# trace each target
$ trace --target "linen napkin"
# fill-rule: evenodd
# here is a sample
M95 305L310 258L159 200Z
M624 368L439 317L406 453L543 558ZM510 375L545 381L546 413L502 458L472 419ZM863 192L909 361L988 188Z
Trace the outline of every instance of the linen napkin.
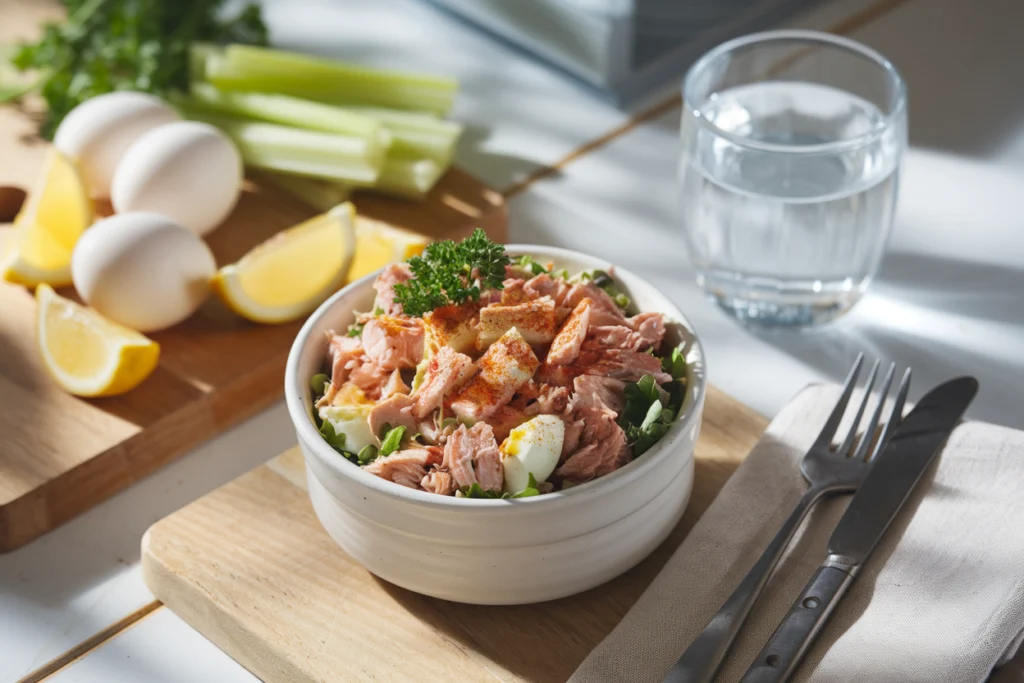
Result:
M1024 433L982 423L962 422L870 558L793 679L823 683L979 683L1017 651L1024 628ZM802 392L784 408L661 572L619 624L579 667L570 683L659 683L686 646L697 636L762 552L807 486L799 473L800 461L822 427L841 390L834 386L811 386ZM721 683L738 682L826 554L827 541L850 499L849 495L823 500L811 514L768 583L717 679Z

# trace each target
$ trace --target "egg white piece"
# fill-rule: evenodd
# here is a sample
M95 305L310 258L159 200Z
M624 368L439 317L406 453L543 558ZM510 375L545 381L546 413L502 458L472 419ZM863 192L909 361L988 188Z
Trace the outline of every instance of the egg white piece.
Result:
M538 483L546 480L554 471L558 463L564 441L565 427L564 423L559 417L552 415L538 415L510 431L509 435L500 446L504 471L504 491L514 494L526 488L529 482L529 475L532 474Z
M110 196L112 180L117 166L128 149L137 139L157 127L180 120L177 113L157 97L142 93L125 91L108 93L91 98L74 108L62 121L55 133L54 146L76 164L91 195L95 197L105 198Z
M141 332L149 332L167 328L189 317L204 301L210 290L210 280L216 270L215 260L208 246L196 235L167 217L154 213L134 212L117 215L98 222L83 233L72 254L72 278L76 289L85 302L110 319Z
M208 234L227 217L240 197L243 175L242 159L235 146L221 131L205 123L190 121L180 121L155 128L136 140L124 155L114 175L111 191L112 204L118 213L132 211L150 211L166 215L198 235Z
M345 449L356 454L367 445L377 445L377 441L369 426L368 413L373 406L343 406L327 406L320 409L320 417L331 424L337 434L345 434Z

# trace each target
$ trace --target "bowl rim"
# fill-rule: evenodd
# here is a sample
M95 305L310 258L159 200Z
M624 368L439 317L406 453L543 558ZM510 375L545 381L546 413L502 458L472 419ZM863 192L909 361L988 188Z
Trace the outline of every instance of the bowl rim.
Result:
M439 495L399 485L365 471L341 456L324 441L306 410L300 392L308 389L308 379L299 378L298 368L315 326L354 291L370 287L380 271L373 272L349 284L334 294L311 314L296 336L288 355L285 374L285 396L287 411L307 455L311 451L323 465L338 475L403 503L435 509L473 509L482 513L505 514L514 509L556 509L597 499L640 478L648 470L670 459L675 444L701 417L707 390L706 356L694 327L671 298L646 280L628 269L618 267L602 258L565 248L528 244L506 244L505 249L511 256L524 254L585 262L599 262L649 287L663 298L668 310L661 311L681 325L688 334L687 342L689 353L695 353L699 363L688 363L687 378L693 387L687 391L681 415L659 442L637 459L609 474L563 491L517 499L481 499ZM692 452L685 457L693 458Z

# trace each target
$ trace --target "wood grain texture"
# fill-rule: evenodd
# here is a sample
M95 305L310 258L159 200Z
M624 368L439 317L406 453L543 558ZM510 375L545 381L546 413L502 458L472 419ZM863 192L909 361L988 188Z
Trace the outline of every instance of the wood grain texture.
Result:
M695 489L685 515L670 537L647 560L617 579L578 596L530 606L484 607L458 604L421 596L378 580L342 552L320 527L304 489L304 465L296 448L151 526L143 540L142 565L145 582L159 599L266 683L325 683L329 681L525 681L543 683L566 680L585 656L614 626L645 589L760 436L768 421L741 404L711 387L696 455Z
M212 299L182 325L150 336L161 345L161 361L157 371L138 388L120 397L86 401L66 395L47 375L35 349L35 306L31 291L0 282L0 475L0 552L12 550L82 512L230 426L268 406L283 394L283 373L287 352L302 321L279 326L257 326L239 318ZM479 225L497 240L505 240L506 214L502 197L463 172L453 168L422 203L364 195L354 200L361 217L383 221L437 238L460 238ZM249 184L232 216L206 238L220 265L233 262L259 242L315 213L311 209L279 193ZM36 137L31 112L8 106L0 108L0 187L18 187L32 191L48 144ZM60 16L56 3L49 0L0 0L0 45L32 37L41 21Z

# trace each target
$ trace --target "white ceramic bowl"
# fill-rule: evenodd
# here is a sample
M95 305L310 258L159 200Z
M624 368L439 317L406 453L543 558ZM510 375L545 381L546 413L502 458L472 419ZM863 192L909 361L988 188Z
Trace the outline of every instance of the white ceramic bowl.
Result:
M575 594L612 579L641 561L664 540L680 519L690 495L694 471L693 452L698 433L707 385L702 350L686 318L668 298L633 273L616 267L615 276L641 310L663 312L670 320L669 332L685 343L690 372L683 414L658 444L618 471L567 491L518 500L486 500L445 497L403 487L367 473L335 452L322 438L313 424L309 379L324 367L327 351L326 330L345 330L357 311L369 310L373 302L373 274L342 289L315 312L299 332L288 358L285 382L286 402L306 461L309 492L316 513L328 533L352 557L380 578L416 592L454 601L481 604L515 604L537 602ZM528 245L509 245L509 254L528 253L573 271L611 267L606 261L568 250Z

